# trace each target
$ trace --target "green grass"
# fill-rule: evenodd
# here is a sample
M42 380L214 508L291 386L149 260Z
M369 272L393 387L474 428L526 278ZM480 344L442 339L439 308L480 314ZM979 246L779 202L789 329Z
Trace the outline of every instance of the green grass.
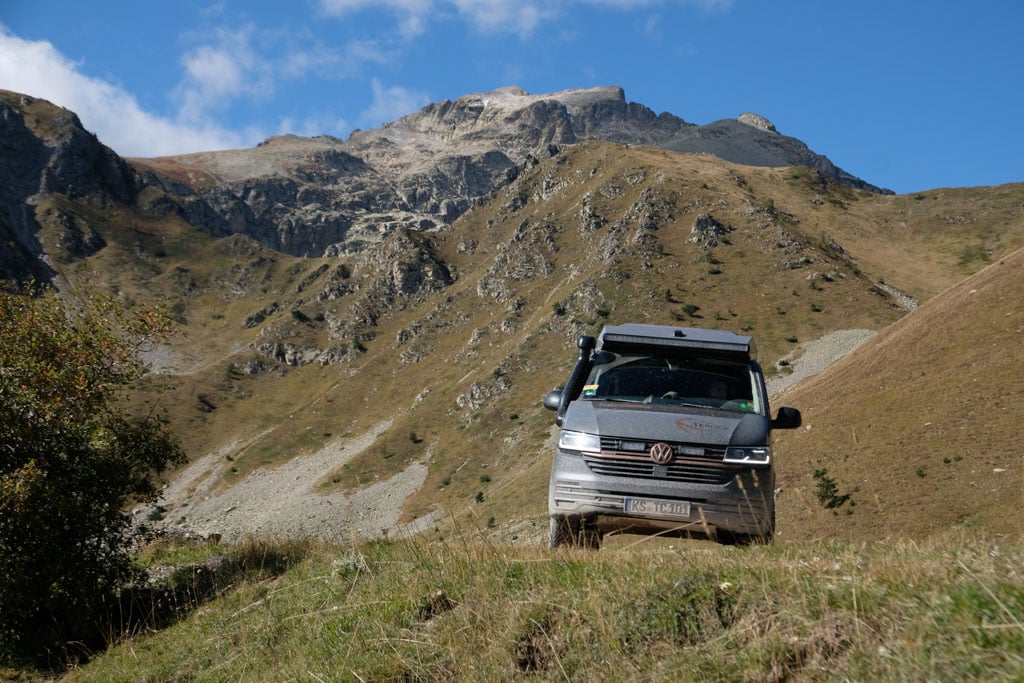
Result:
M250 575L169 628L120 643L65 677L69 681L239 680L623 680L1015 680L1024 675L1024 545L994 544L963 538L943 543L855 545L818 543L730 548L705 542L621 539L599 552L545 550L538 545L499 545L474 532L440 538L368 543L357 547L307 547L299 564Z

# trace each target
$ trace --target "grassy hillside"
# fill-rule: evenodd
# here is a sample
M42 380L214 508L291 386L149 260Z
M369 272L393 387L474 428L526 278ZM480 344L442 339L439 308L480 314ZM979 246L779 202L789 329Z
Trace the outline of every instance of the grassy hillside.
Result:
M731 680L735 681L902 680L1018 680L1024 673L1024 589L1019 576L1024 550L1019 543L982 543L965 534L947 542L858 545L811 543L733 549L690 540L674 546L649 542L619 550L547 552L534 547L512 547L456 532L443 538L371 543L348 549L255 545L233 549L224 565L241 569L222 578L223 594L166 629L119 644L63 679L67 681L270 680L434 681L521 680Z
M1018 441L1024 419L1024 388L1020 382L1024 351L1020 344L1024 326L1024 251L1018 250L937 296L810 381L785 395L784 400L804 408L805 429L779 436L780 539L797 540L837 536L854 541L892 537L917 538L961 527L977 534L1020 538L1024 531L1023 517L1024 453ZM825 476L835 481L838 496L849 495L849 500L825 515L817 492Z
M541 409L538 398L563 380L571 366L575 336L595 332L606 322L627 320L727 327L755 333L768 365L792 350L796 343L846 326L880 328L903 313L849 257L819 235L804 233L799 219L777 206L774 197L753 192L742 174L761 170L733 168L715 160L640 149L625 155L614 145L587 145L539 167L446 232L434 236L429 248L458 275L454 285L416 301L375 301L375 280L392 275L369 254L350 265L357 290L326 309L329 319L358 320L363 310L377 310L375 325L351 361L339 366L291 369L254 378L231 376L230 368L179 378L180 386L218 407L200 415L188 397L180 395L178 420L189 420L189 437L211 450L240 422L266 435L225 463L225 470L239 476L276 459L305 452L340 434L357 434L387 417L395 421L376 446L331 478L339 487L358 488L395 472L432 449L431 475L422 491L410 502L409 515L423 514L436 504L502 524L518 513L540 511L547 473L550 414ZM241 336L256 340L269 329L297 344L322 342L323 325L296 323L287 310L301 310L308 320L318 317L312 302L294 295L279 278L268 280L275 299L282 309L263 326ZM712 242L692 241L694 223L699 215L713 216L722 231ZM189 320L203 320L202 309L190 302ZM312 272L319 264L313 260L301 272Z

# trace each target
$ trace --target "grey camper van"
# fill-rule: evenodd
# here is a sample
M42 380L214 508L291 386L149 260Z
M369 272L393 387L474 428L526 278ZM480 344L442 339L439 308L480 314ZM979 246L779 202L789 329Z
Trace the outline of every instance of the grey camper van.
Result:
M724 543L770 542L774 532L775 517L771 430L799 427L802 418L795 408L780 408L776 418L771 419L764 379L752 338L725 331L642 324L606 325L596 340L588 335L578 339L579 357L564 388L548 393L543 404L554 411L560 431L549 482L550 548L566 545L598 548L605 533L613 532L709 535Z

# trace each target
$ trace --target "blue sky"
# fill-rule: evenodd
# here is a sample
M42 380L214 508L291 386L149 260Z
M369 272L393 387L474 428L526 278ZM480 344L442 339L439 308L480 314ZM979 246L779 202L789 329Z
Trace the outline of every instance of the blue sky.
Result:
M700 124L755 111L859 178L900 193L1024 181L1024 0L885 0L423 0L166 0L159 2L0 0L0 87L44 98L73 110L102 141L125 156L149 156L251 146L277 133L347 137L354 128L373 128L433 102L514 84L534 94L601 85L622 85L628 99Z

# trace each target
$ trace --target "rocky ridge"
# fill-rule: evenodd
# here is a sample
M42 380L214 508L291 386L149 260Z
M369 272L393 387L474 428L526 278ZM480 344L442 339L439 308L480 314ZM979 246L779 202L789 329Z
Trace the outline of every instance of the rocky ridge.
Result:
M96 236L66 213L55 211L40 219L32 208L48 195L58 194L137 206L154 220L175 216L215 237L241 233L275 250L296 256L315 257L360 251L398 229L429 231L445 227L539 162L588 139L708 154L741 164L767 166L805 165L817 169L822 175L862 189L882 191L844 172L796 139L779 134L772 123L754 113L701 126L667 113L657 114L642 104L627 101L621 87L602 87L533 95L513 86L435 103L376 130L352 132L351 138L278 136L250 149L207 152L172 157L122 160L83 128L74 114L39 100L6 91L0 99L0 139L4 146L0 174L4 178L3 233L11 245L0 264L8 279L27 276L48 280L52 270L39 261L42 251L35 234L48 226L59 232L70 256L84 256L102 246Z
M534 95L510 86L428 105L420 111L371 131L355 131L346 142L332 137L303 138L288 136L273 138L252 149L206 153L150 160L132 159L147 186L160 187L188 221L217 236L240 231L279 251L300 256L319 256L359 250L397 229L430 230L450 225L455 219L519 176L524 170L572 145L591 139L659 147L675 151L710 154L735 163L764 166L806 165L845 184L877 192L881 190L842 171L798 140L778 133L772 123L754 113L700 127L668 113L656 114L644 105L627 102L621 87L603 87Z
M94 253L105 244L98 234L71 214L50 206L39 208L43 200L54 195L92 202L101 207L115 203L130 204L137 194L134 174L126 163L84 128L75 113L54 106L46 101L0 90L0 238L5 247L0 253L0 280L35 280L46 283L56 274L51 259L82 258ZM40 230L49 230L58 249L47 255L39 241Z

